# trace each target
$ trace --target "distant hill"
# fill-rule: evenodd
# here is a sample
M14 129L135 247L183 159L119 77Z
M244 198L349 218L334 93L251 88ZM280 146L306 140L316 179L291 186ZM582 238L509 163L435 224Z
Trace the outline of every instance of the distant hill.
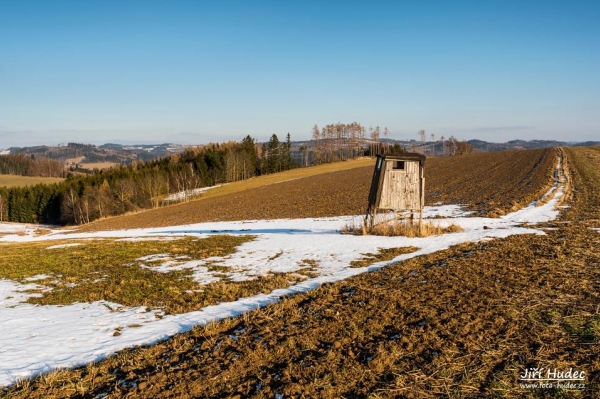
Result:
M528 141L522 140L512 140L505 143L495 143L478 140L469 140L468 142L475 150L483 152L494 151L499 151L515 149L529 149L553 147L566 146L570 146L566 142L550 140L532 140Z
M530 149L554 147L581 146L585 146L600 145L600 141L574 142L570 142L550 140L513 140L502 143L488 142L486 141L473 139L467 141L473 148L477 152L489 152L522 149ZM391 144L398 143L408 150L419 149L421 146L421 142L416 140L398 140L384 139L382 142ZM434 144L434 149L436 154L440 154L442 150L442 145L440 141L436 141L435 144L430 141L426 141L426 150L431 151L432 144Z
M580 143L550 140L531 140L527 141L523 140L512 140L505 143L494 143L478 140L469 140L468 143L473 146L474 149L481 152L510 150L515 149L529 149L542 148L555 147L578 146L587 146L600 144L600 142L593 142L591 141Z
M156 144L147 144L125 145L110 143L99 146L99 148L112 151L125 153L124 152L136 154L136 159L141 160L151 160L171 154L182 152L187 146L183 145L170 143Z
M86 163L95 163L108 162L124 164L128 164L135 160L149 161L170 154L182 152L186 146L169 143L154 145L143 144L137 145L123 145L110 143L99 146L91 144L69 143L65 145L53 146L12 147L2 153L18 154L22 154L49 158L54 160L65 161L69 159L82 158L79 162Z
M149 161L176 153L180 153L188 146L172 143L125 145L113 143L108 143L98 146L91 144L69 143L65 145L53 146L14 147L5 150L0 149L0 155L15 154L21 154L44 157L65 162L69 160L77 164L110 163L129 164L134 161ZM574 142L569 142L549 140L513 140L503 143L496 143L479 140L469 140L468 142L476 152L489 152L519 149L529 149L564 146L583 146L600 145L600 141ZM291 142L292 156L298 164L303 164L304 148L308 150L308 159L312 159L312 140L307 140ZM404 140L382 139L381 143L392 145L397 144L409 151L420 151L421 142L416 140ZM442 144L439 140L435 142L427 141L425 145L427 154L432 151L437 155L442 153ZM364 144L365 149L369 148L371 140L366 140Z

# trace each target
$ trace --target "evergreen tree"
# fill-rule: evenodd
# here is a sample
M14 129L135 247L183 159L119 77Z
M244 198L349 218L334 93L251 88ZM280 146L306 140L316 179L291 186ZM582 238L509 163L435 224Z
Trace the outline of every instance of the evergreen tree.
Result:
M294 168L295 164L292 156L291 147L291 139L290 134L288 131L284 148L282 152L282 159L283 157L282 164L284 165L284 169L287 170Z
M260 166L257 154L255 140L248 134L242 141L241 145L245 158L245 167L249 168L249 172L247 177L251 177L255 176L260 168Z
M273 134L270 139L267 146L267 169L268 173L274 173L282 171L282 161L281 146L278 138L276 134Z
M8 215L8 201L7 203L8 195L8 190L4 188L0 188L0 222L7 221Z

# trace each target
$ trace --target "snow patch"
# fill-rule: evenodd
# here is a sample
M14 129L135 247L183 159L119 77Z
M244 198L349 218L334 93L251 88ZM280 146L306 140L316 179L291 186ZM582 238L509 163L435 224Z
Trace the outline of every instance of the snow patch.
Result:
M208 187L199 188L191 190L187 190L172 194L165 197L163 201L166 202L181 201L193 197L197 196L209 190L215 188L223 186L221 183L220 185L216 185Z
M63 244L50 246L46 248L48 250L53 249L57 249L71 247L83 245L84 244L78 243L66 243L68 244Z
M126 242L133 242L154 241L172 241L177 239L180 237L131 237L127 238L124 238L115 240L115 241Z
M35 281L47 279L52 277L51 275L43 274L39 274L34 276L33 276L23 279L26 281Z
M51 236L58 232L63 233L68 230L56 230L56 226L25 223L0 222L0 238L7 237L13 237L14 241L20 238L25 241L38 235L40 231L49 232L46 236Z

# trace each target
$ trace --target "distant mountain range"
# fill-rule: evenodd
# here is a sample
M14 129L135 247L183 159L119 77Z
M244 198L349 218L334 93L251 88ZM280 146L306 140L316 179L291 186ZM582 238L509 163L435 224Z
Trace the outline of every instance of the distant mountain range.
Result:
M83 157L82 162L94 163L99 162L110 162L128 164L135 160L147 161L172 154L181 152L188 146L174 143L127 145L109 143L98 146L90 144L69 143L64 145L54 146L12 147L5 150L0 149L0 155L20 153L35 156L41 156L57 160L64 160ZM476 152L486 152L519 149L527 149L566 146L581 146L600 145L600 141L576 142L569 142L549 140L513 140L503 143L495 143L478 140L469 140L468 142ZM398 144L410 151L415 148L420 148L422 142L415 140L399 140L383 139L382 142L390 144ZM299 153L302 146L306 146L311 149L311 140L292 142L292 152ZM429 141L425 143L428 151L433 147L436 154L442 152L442 145L440 141L433 142ZM367 141L366 146L371 142Z
M476 150L481 152L496 151L500 151L514 149L526 149L541 148L554 147L577 146L583 146L600 145L600 141L574 142L569 142L549 140L532 140L528 141L522 140L512 140L505 143L494 143L478 140L469 140L468 143Z
M93 163L100 162L110 162L126 164L130 163L135 160L140 160L147 161L172 154L182 152L187 146L169 143L147 145L149 144L129 145L125 145L109 143L98 146L91 144L69 143L64 145L52 146L16 147L12 147L6 150L0 150L0 155L13 154L23 154L35 156L41 156L56 160L64 161L68 159L78 158L82 158L81 162Z

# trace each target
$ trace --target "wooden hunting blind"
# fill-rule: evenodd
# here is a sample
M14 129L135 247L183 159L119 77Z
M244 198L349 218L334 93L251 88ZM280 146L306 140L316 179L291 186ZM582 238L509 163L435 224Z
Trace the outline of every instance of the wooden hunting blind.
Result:
M426 156L416 153L406 153L395 155L377 155L369 196L366 220L372 227L374 216L380 211L390 211L407 214L413 219L415 213L419 212L419 222L421 222L424 203L424 167Z

